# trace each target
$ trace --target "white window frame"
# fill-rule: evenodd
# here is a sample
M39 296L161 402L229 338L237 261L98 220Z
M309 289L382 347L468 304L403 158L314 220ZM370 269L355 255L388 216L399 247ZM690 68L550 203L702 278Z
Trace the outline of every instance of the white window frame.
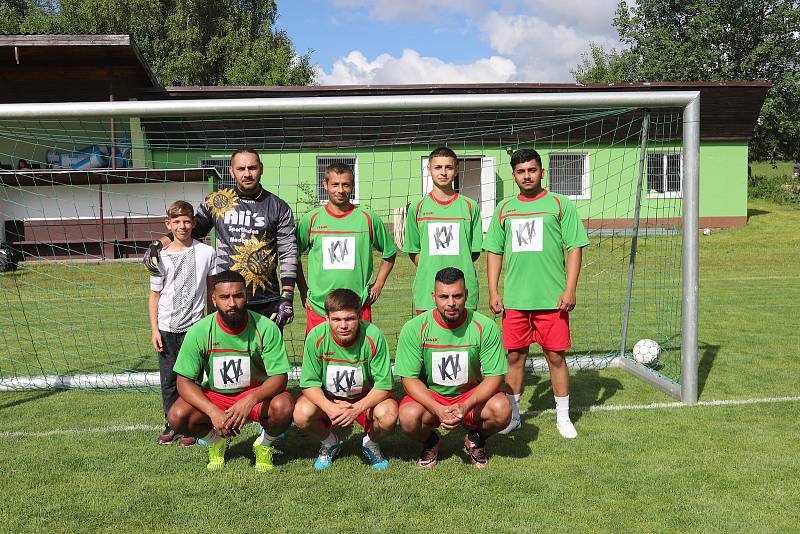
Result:
M357 206L360 201L359 184L360 182L359 177L358 158L356 154L343 155L339 154L333 155L318 154L315 159L315 169L316 177L315 186L319 205L327 204L328 198L322 198L324 174L324 169L334 161L327 161L321 168L320 160L324 158L330 160L338 160L349 159L352 161L345 161L353 168L354 174L354 188L351 203Z
M234 180L230 173L230 168L232 164L232 158L228 155L224 156L212 156L198 159L198 168L215 168L219 174L220 178L220 184L215 184L215 189L225 187L233 187L234 183Z
M548 165L546 174L548 189L552 191L552 160L553 156L582 156L583 166L581 180L581 194L575 195L566 195L570 200L587 200L591 199L590 160L590 154L587 152L553 152L548 154Z
M646 168L645 183L648 193L646 198L653 199L682 198L683 168L683 160L681 152L647 152L648 159ZM652 156L662 156L662 178L665 192L651 192L649 185L650 184L649 175L649 158ZM677 156L679 161L680 190L676 191L666 191L668 183L667 175L668 169L667 161L669 156Z

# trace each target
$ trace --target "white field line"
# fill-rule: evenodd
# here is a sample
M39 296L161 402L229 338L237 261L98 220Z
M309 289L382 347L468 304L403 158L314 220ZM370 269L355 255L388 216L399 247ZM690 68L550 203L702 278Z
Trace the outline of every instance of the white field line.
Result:
M625 405L604 405L572 408L571 412L609 412L641 410L671 409L701 407L734 406L761 404L770 404L790 402L800 402L800 396L791 396L787 397L774 397L743 399L701 401L692 406L677 402ZM134 425L114 425L103 427L88 428L58 429L37 432L23 431L0 431L0 438L32 438L92 434L100 434L139 431L155 431L163 429L163 425L136 424ZM533 414L553 413L555 409L525 412Z

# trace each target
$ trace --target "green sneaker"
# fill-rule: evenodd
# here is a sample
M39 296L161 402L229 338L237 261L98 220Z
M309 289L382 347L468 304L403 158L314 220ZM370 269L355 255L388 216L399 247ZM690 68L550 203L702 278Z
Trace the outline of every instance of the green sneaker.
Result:
M273 458L274 447L267 445L259 445L253 444L252 448L255 455L255 467L256 471L261 472L269 471L274 468L272 456Z
M231 440L228 436L227 438L222 438L214 444L208 446L209 461L207 465L207 469L212 471L221 470L225 464L225 455Z

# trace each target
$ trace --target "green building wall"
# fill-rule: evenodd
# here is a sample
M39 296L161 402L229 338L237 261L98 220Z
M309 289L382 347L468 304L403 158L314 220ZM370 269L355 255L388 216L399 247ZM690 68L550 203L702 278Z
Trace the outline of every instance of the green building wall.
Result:
M316 205L316 157L321 156L355 156L357 161L359 203L377 212L389 221L392 209L404 206L422 193L422 162L432 149L428 146L395 146L337 150L313 149L279 152L262 152L264 171L262 182L266 188L280 196L296 209L298 218ZM743 142L702 142L700 152L700 207L701 225L729 226L746 223L747 207L747 145ZM589 221L616 220L621 224L633 217L639 166L639 149L638 145L612 148L602 147L569 152L588 152L590 164L590 198L573 200L581 216ZM516 193L517 189L511 176L510 157L504 148L478 145L457 146L456 151L460 157L492 157L495 162L496 201ZM195 167L201 158L229 158L229 152L210 151L150 151L149 167ZM640 216L645 220L680 218L682 199L653 195L647 190L645 177ZM547 169L549 154L553 152L565 153L565 149L555 146L539 150ZM679 148L672 146L650 147L649 152L675 152Z

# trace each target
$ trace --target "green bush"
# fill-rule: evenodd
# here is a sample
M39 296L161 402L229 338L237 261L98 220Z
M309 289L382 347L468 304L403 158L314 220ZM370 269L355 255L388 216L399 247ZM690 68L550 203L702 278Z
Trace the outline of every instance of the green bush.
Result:
M748 182L748 198L753 199L763 199L772 201L782 204L800 204L800 178L794 176L792 163L786 162L781 162L775 165L762 162L754 162L750 167Z

